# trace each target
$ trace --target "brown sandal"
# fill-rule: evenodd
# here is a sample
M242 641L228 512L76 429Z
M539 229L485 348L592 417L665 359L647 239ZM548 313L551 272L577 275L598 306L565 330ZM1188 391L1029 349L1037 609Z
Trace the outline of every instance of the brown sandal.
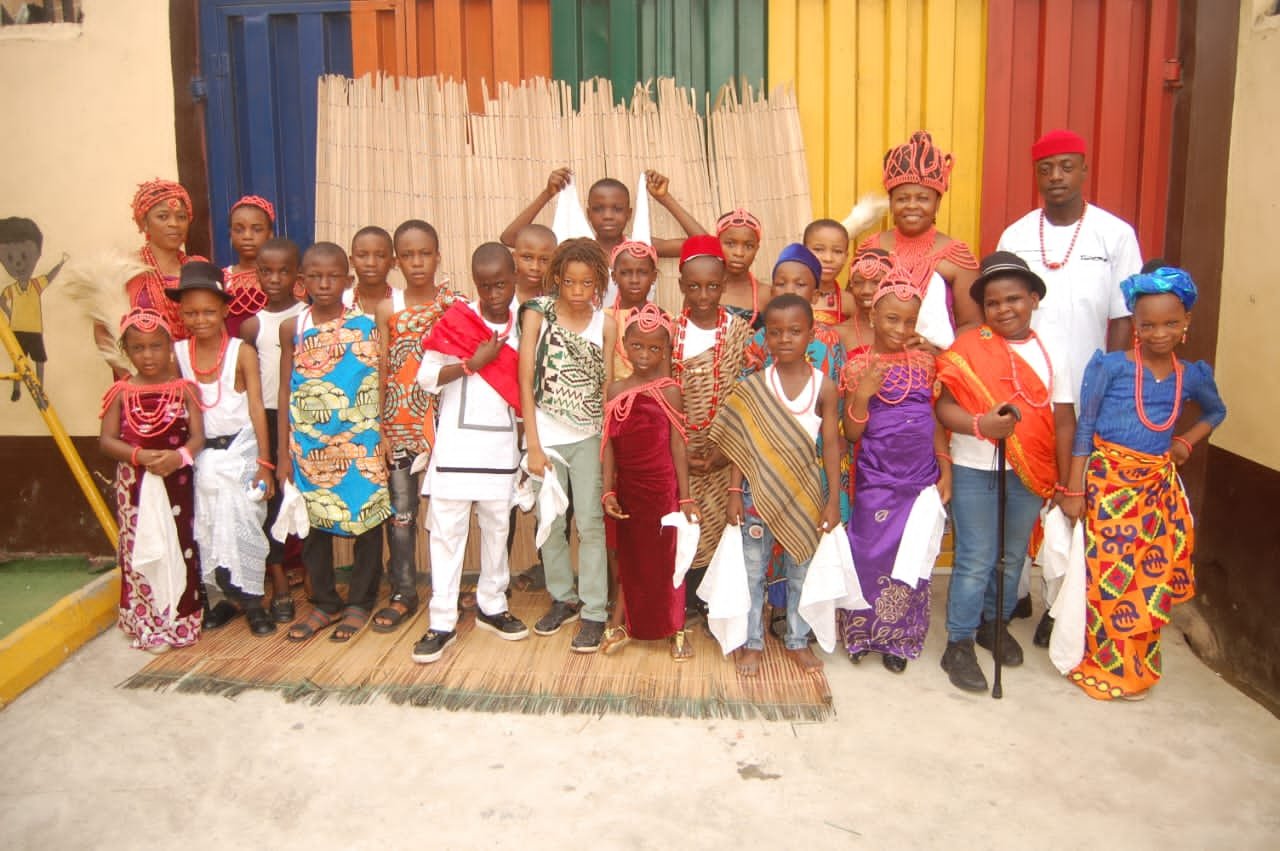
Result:
M624 624L619 625L605 629L599 650L604 655L613 655L617 653L630 642L631 638Z
M341 620L337 627L330 636L329 640L336 643L344 643L349 641L362 629L369 619L369 613L365 610L358 607L349 606L343 611Z
M691 643L688 629L681 629L670 637L670 654L674 662L685 662L693 658L695 654Z
M379 633L389 633L394 631L417 612L418 607L416 602L412 604L406 602L402 595L396 594L389 599L387 606L375 612L371 626L372 631Z
M317 608L313 608L304 619L295 623L290 627L286 636L287 640L293 642L303 642L312 638L316 633L338 621L338 615L329 613Z

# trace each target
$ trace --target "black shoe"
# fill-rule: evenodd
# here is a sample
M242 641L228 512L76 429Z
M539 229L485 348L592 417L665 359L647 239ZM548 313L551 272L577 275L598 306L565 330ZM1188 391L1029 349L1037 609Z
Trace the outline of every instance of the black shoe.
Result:
M1001 664L1006 667L1015 667L1021 665L1024 661L1022 648L1009 632L1006 624L1002 624L1001 649ZM975 640L979 646L994 652L995 638L995 623L983 621L977 629Z
M241 614L241 610L228 601L224 600L204 612L202 626L203 630L215 630L224 626Z
M15 382L12 389L11 398L11 402L17 402L20 397L20 385L16 382Z
M1012 618L1027 619L1031 618L1033 613L1031 598L1029 594L1019 599L1011 615Z
M553 601L551 608L534 624L534 632L541 636L547 636L555 634L565 624L578 620L580 605L558 601Z
M988 686L984 673L977 662L973 639L948 643L941 661L941 668L949 674L950 682L956 687L966 691L979 692L987 690Z
M1038 624L1033 636L1033 643L1036 647L1045 648L1049 647L1055 621L1051 616L1047 610Z
M602 622L587 620L583 620L577 633L571 643L571 650L576 653L595 653L601 645L606 624Z
M456 640L456 631L450 631L446 632L434 630L430 630L414 645L411 658L414 662L422 664L435 662L442 657L444 650Z
M496 633L501 639L513 641L523 639L529 636L529 629L523 622L511 615L508 610L495 615L487 615L477 608L476 613L476 627Z
M867 650L861 650L849 654L850 662L856 665L861 663L862 660L868 655L869 651Z
M882 654L882 660L883 666L888 670L894 673L903 673L906 669L908 662L905 658L890 654Z
M296 618L295 605L291 596L276 596L271 603L271 615L274 621L279 624L291 623Z
M255 636L264 636L274 633L277 627L271 616L259 605L247 608L245 614L251 633Z

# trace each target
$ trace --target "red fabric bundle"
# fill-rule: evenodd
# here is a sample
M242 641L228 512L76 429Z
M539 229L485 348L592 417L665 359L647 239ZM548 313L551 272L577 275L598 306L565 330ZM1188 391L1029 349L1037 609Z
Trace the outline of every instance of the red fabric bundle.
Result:
M474 354L479 345L491 339L494 333L470 305L460 300L454 302L439 318L423 342L424 348L466 360ZM495 360L476 372L513 407L517 416L521 416L521 410L518 381L518 356L515 350L504 345Z

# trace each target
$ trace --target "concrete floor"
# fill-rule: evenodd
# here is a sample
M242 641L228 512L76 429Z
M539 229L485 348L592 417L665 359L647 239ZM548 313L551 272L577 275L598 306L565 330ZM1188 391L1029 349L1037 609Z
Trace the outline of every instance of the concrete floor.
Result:
M0 715L0 847L11 849L182 847L187 848L708 848L813 846L883 848L1275 848L1280 846L1280 721L1218 678L1173 634L1165 644L1166 679L1145 703L1096 703L1057 676L1043 652L1030 647L1031 621L1017 621L1013 631L1027 649L1028 664L1006 672L1004 701L958 692L939 668L944 580L935 584L933 626L924 658L896 677L871 656L859 667L829 656L828 672L838 714L833 721L809 724L455 713L390 705L289 705L270 693L247 693L235 699L119 690L113 687L148 661L114 631L99 637Z

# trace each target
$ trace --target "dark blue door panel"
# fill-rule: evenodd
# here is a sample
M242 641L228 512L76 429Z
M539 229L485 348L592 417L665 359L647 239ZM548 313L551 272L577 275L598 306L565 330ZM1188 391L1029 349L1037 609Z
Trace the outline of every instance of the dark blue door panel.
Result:
M201 0L202 63L208 87L207 127L211 209L216 259L223 266L236 261L229 244L228 207L243 194L259 194L274 202L277 215L276 232L305 246L313 240L317 79L324 74L352 75L352 55L348 0L289 0L249 2L242 0Z

